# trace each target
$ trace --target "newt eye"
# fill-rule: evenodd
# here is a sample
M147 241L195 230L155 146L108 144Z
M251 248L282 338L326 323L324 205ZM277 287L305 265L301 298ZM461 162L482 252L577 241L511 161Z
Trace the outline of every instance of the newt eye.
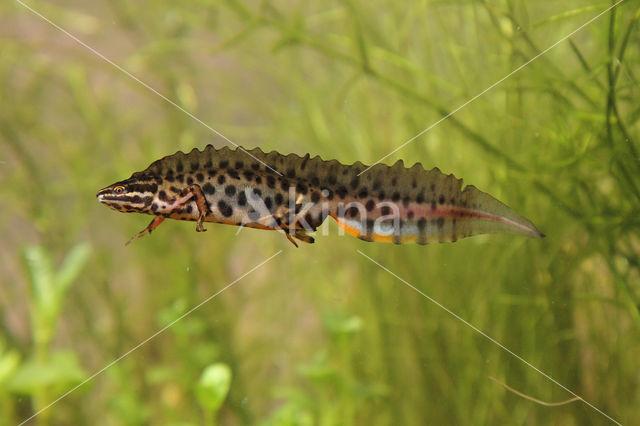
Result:
M125 187L121 185L117 185L119 186L114 187L114 189L113 189L116 194L121 194L125 192Z

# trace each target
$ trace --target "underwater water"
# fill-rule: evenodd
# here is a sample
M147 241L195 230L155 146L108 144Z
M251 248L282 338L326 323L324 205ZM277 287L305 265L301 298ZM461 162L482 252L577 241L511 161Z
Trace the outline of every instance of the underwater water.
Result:
M457 1L219 1L139 3L119 1L15 2L0 6L0 424L324 425L511 424L634 424L640 416L640 34L638 1L607 2ZM532 221L547 237L536 240L513 235L480 235L445 244L405 245L365 242L343 234L331 219L318 230L315 243L294 247L279 233L207 223L207 233L195 233L195 223L169 220L151 234L125 247L123 243L147 225L149 216L117 213L98 204L95 192L162 157L209 144L335 158L344 163L421 163L426 169L439 168L492 195Z

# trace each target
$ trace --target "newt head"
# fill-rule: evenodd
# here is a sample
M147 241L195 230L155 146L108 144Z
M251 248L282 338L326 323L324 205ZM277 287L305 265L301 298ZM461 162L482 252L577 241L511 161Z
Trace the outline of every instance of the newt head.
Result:
M98 191L97 196L98 201L117 211L124 212L149 212L153 201L158 189L158 185L156 179L152 176L137 176L121 181L117 182Z

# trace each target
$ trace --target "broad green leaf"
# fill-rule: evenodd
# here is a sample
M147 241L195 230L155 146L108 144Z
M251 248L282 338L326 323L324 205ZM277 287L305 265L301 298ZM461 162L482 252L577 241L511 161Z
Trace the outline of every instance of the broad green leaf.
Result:
M350 315L346 313L337 311L329 311L324 314L323 317L325 327L333 336L356 333L362 329L362 319L355 315Z
M78 276L87 261L91 251L91 247L86 243L81 243L74 246L65 258L60 268L55 277L55 289L56 295L60 298L64 296L64 294L68 288Z
M0 356L0 388L2 388L2 384L17 368L20 362L20 355L16 350L12 350L5 353Z
M231 369L225 364L221 363L217 363L209 366L204 370L196 387L196 396L200 404L206 409L215 412L219 409L227 395L229 390L232 376Z
M77 357L73 352L67 351L54 352L46 363L39 362L34 359L29 360L22 364L7 381L5 386L8 391L21 394L33 394L38 390L43 388L52 386L67 387L75 385L83 381L87 375L83 368L79 365Z
M30 246L25 250L24 255L26 269L29 277L32 301L40 311L49 311L54 302L53 281L53 269L50 256L42 246Z

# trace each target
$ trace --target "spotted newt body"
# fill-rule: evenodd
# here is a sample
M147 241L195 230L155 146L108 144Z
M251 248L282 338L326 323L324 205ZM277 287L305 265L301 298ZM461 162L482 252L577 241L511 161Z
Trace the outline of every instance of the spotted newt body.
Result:
M335 160L326 161L317 156L282 155L274 151L266 154L257 148L249 151L243 149L215 148L209 144L203 151L194 149L189 153L178 152L154 162L146 169L101 190L97 195L99 201L118 211L144 213L156 216L147 228L132 239L148 234L167 218L197 222L196 230L204 232L203 221L272 230L285 230L288 240L297 245L291 237L307 242L314 242L310 234L331 215L346 232L366 241L425 244L433 241L448 242L477 234L502 232L534 237L543 236L531 222L491 196L471 186L462 187L462 180L442 173L437 168L427 171L419 164L407 169L400 159L394 166L378 164L369 169L359 162L346 166Z

